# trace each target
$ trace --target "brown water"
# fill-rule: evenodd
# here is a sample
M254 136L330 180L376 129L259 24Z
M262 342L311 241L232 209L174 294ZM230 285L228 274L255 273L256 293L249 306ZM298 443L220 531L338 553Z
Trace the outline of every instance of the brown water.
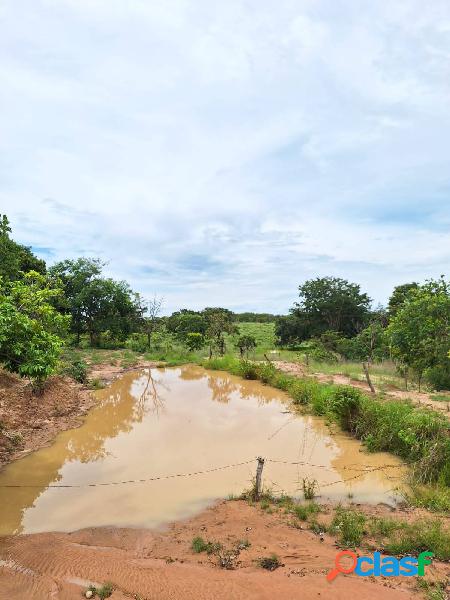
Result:
M212 372L193 365L172 369L149 369L127 373L107 388L98 392L99 403L87 416L82 427L59 434L53 444L9 465L0 473L0 533L52 531L68 531L90 526L156 526L196 513L218 498L242 492L250 483L255 471L257 455L281 461L308 463L300 465L266 461L263 474L264 482L276 491L301 496L302 477L314 478L319 482L321 499L339 500L351 493L355 502L393 502L392 488L397 486L401 468L389 467L369 472L364 470L399 464L390 454L366 454L359 443L342 433L332 434L321 418L289 414L289 402L284 393L254 381L246 381L222 372ZM248 464L202 474L143 482L85 487L93 483L99 484L201 471L251 460ZM78 485L83 487L54 489L49 485ZM33 487L5 488L1 486L19 484ZM332 483L349 478L347 482Z

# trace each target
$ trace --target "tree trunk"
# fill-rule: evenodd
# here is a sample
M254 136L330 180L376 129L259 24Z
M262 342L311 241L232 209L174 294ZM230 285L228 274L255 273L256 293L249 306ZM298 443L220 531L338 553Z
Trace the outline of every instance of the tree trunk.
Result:
M375 389L371 380L369 372L368 363L364 362L362 364L366 379L368 384L371 391L371 392L375 394Z

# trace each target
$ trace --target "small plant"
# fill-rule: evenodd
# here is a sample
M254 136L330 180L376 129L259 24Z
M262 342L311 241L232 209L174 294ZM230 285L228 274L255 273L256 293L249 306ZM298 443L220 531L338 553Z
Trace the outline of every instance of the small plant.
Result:
M312 500L315 496L315 494L318 484L317 480L314 479L304 478L303 477L302 482L303 493L305 500Z
M205 541L202 537L198 536L193 539L191 546L195 553L199 553L206 552L208 555L216 553L222 549L222 544L217 542Z
M97 589L97 594L100 600L104 600L112 595L114 588L112 584L113 583L107 582L101 588Z
M366 519L363 514L351 509L345 509L341 507L337 507L331 528L332 533L337 534L339 543L342 547L347 547L356 548L361 544L365 531Z
M282 566L280 561L276 554L272 554L271 556L258 559L258 565L262 568L271 571L273 571Z

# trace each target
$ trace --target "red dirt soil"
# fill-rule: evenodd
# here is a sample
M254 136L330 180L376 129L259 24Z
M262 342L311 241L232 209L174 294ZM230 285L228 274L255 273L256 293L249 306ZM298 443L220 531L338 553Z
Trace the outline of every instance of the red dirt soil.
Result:
M344 600L354 597L369 600L406 600L422 597L415 587L414 578L367 578L339 575L332 583L328 583L325 576L332 566L338 550L332 537L325 535L323 541L311 531L292 527L289 523L291 518L281 510L270 514L243 501L222 501L189 521L175 523L163 532L136 529L96 528L70 533L47 533L0 538L0 600L13 598L54 599L79 599L89 584L99 585L109 580L116 587L111 599L131 598L163 600L288 600L318 598ZM219 567L215 558L204 553L195 554L191 548L192 539L197 536L220 542L228 549L241 540L248 539L251 545L238 554L234 571ZM283 566L272 572L260 568L256 560L273 553L278 556ZM446 566L435 562L427 574L433 578L442 579ZM379 514L389 509L377 507L371 509Z

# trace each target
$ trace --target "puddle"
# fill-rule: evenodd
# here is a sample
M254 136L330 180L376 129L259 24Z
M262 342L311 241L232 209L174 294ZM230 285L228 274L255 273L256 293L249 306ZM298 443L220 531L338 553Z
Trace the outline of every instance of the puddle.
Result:
M0 534L75 530L86 527L107 525L153 527L195 514L216 499L239 493L249 486L256 469L255 457L259 455L280 461L307 463L296 465L266 461L262 480L276 491L301 496L302 477L315 478L319 483L320 498L336 501L351 494L355 502L393 502L393 488L398 484L402 469L383 465L400 465L389 453L367 454L358 442L342 433L332 434L322 419L310 416L299 416L288 413L289 403L284 393L254 381L245 381L225 373L205 370L195 365L172 369L148 369L126 373L108 388L98 392L99 403L88 415L80 428L60 433L54 443L9 465L0 472L0 485L26 485L35 487L0 488ZM207 470L250 460L250 464L191 476L121 484L116 482L162 477ZM78 485L56 489L51 486ZM111 482L118 484L86 486ZM350 481L333 484L342 478Z

